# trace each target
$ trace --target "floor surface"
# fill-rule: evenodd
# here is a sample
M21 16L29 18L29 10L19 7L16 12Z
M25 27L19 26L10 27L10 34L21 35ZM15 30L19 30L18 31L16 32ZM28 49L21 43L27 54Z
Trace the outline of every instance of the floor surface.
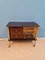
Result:
M39 39L36 41L36 45L37 46L33 47L32 42L14 42L13 45L12 44L10 48L8 48L8 41L6 40L0 40L0 60L45 60L45 39Z

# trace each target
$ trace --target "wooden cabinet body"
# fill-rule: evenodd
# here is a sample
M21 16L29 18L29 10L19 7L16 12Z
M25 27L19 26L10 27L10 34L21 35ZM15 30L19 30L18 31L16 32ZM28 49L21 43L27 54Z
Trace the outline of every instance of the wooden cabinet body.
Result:
M29 40L27 39L32 40L36 40L37 33L39 25L37 23L33 22L10 22L7 24L8 30L8 41L23 40Z
M33 39L31 40L36 39L37 32L39 25L37 23L33 22L9 22L7 25L9 34L8 35L9 40L12 41L10 40L21 39L21 40L24 39Z

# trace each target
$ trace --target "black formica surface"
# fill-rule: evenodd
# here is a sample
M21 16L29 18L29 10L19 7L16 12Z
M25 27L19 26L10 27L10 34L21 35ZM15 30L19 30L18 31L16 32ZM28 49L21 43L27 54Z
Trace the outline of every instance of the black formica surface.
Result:
M27 27L39 27L39 25L35 22L8 22L7 27L24 27L22 26Z

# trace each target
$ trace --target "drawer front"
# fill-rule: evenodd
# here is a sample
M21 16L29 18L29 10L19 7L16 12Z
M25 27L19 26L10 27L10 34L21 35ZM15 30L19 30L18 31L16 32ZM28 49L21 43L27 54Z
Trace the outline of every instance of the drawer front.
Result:
M24 34L23 37L26 38L33 38L33 35L31 34Z
M33 33L34 32L34 28L32 27L24 27L23 29L23 33Z
M18 28L16 27L14 28L10 28L10 34L11 38L22 38L22 32L23 34L22 30L23 32L22 28Z
M25 27L22 29L27 30L33 30L35 28L31 27Z

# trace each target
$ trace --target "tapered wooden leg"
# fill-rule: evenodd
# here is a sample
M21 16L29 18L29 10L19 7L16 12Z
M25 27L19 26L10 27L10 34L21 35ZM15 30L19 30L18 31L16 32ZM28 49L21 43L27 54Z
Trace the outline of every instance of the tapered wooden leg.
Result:
M10 49L11 45L11 42L9 40L8 42L8 46Z
M35 47L36 41L34 39L33 43L33 47Z
M8 47L12 46L11 45L10 37L9 28L8 29Z

